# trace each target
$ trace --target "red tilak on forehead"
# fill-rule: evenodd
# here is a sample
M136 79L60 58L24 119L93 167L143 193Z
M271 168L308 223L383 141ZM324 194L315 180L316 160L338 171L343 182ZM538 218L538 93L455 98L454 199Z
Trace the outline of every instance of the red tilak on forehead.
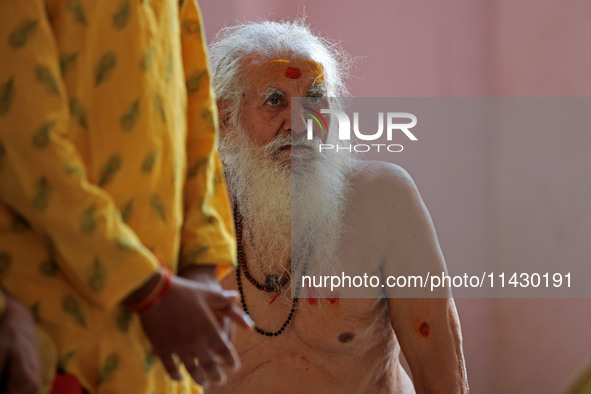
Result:
M285 72L285 76L288 78L293 79L298 79L300 78L302 74L301 70L297 67L287 67Z
M283 77L296 80L309 77L313 78L317 84L324 83L324 69L322 65L312 60L296 60L292 61L287 59L276 59L260 64L260 71L254 74L255 79L260 81L262 83L267 83L266 79L271 78Z

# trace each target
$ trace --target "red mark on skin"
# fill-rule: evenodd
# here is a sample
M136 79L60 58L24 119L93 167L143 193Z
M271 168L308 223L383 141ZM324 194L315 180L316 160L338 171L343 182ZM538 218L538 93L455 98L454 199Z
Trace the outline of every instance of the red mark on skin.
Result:
M338 302L339 300L339 293L337 292L330 292L330 297L327 297L328 302L332 305Z
M424 322L420 325L419 330L420 334L424 337L428 337L430 334L430 327L428 323Z
M300 356L300 359L307 364L309 364L309 359L308 361L307 357L304 356ZM309 367L306 367L306 370L309 370Z
M313 287L308 289L308 299L309 305L313 305L317 303L318 303L317 293L316 292L315 287L314 289Z
M272 297L273 298L269 301L269 305L275 302L275 301L279 296L281 294L277 293L276 295Z
M302 74L301 70L297 67L287 67L285 72L285 76L288 78L293 79L298 79L300 78Z

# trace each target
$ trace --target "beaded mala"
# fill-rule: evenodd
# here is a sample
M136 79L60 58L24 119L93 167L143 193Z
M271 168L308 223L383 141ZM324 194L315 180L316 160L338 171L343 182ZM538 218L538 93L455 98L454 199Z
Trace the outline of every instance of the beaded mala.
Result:
M262 285L252 278L247 267L242 236L242 217L238 211L237 207L234 208L234 217L236 229L238 256L239 265L236 269L236 279L241 301L242 307L245 313L249 314L242 285L241 275L241 271L243 271L246 278L258 289L262 291L270 292L272 291L279 292L279 289L285 284L280 284L280 287L274 286ZM281 335L293 318L298 301L298 297L301 277L298 281L294 296L288 316L279 329L275 331L267 331L255 326L254 328L256 332L262 335L270 337ZM302 276L305 274L309 257L309 253L302 272ZM289 277L283 278L286 284Z
M286 285L290 278L290 273L285 272L279 277L274 274L269 274L265 273L263 267L260 254L254 243L254 237L250 228L248 228L248 233L250 242L255 254L255 258L258 264L261 271L265 277L265 286L261 286L255 279L251 277L250 273L246 264L242 267L246 278L256 287L260 290L263 290L268 292L275 291L276 293L280 293L281 289ZM291 267L291 257L288 262L288 266Z
M289 275L284 276L280 283L276 275L269 275L266 280L265 285L261 284L251 276L246 263L243 240L243 223L241 215L235 207L234 214L234 218L236 227L239 267L244 272L244 276L259 290L269 292L274 292L279 293L281 289L286 285L290 278ZM269 279L271 276L275 279ZM291 265L291 258L289 262Z

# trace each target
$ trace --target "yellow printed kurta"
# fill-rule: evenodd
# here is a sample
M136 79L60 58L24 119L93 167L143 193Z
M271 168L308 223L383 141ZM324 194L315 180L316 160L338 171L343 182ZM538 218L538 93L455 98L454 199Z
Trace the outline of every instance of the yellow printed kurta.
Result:
M189 264L219 264L218 273L230 268L235 260L234 234L225 186L215 146L217 119L210 83L199 11L195 0L8 0L0 2L0 283L32 310L40 326L47 331L57 346L60 369L77 375L85 387L97 393L150 393L189 392L189 378L180 384L172 383L153 354L136 317L119 305L122 299L155 272L159 259L174 271Z

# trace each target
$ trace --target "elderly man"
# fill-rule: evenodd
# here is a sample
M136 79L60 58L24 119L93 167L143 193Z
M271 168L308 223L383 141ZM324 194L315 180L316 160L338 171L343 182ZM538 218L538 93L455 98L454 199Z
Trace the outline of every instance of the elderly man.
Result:
M295 262L294 243L309 246L305 264L309 269L351 266L354 259L363 259L365 271L390 275L396 272L410 272L417 264L445 271L445 266L428 213L410 176L401 168L393 164L347 159L347 155L318 153L318 143L332 137L325 134L310 142L306 137L306 125L300 116L292 118L292 98L307 97L315 104L346 93L343 80L348 63L346 55L335 45L314 35L299 22L261 22L223 29L210 47L214 86L217 94L222 136L220 151L234 205L238 239L239 269L221 283L226 289L239 289L243 309L249 313L256 325L255 331L238 333L235 342L243 364L242 371L231 377L227 386L211 388L211 393L368 393L465 393L467 385L460 327L452 298L344 298L334 295L321 298L310 289L304 290L290 274L290 269L302 272L302 263ZM374 246L364 245L353 229L373 228ZM401 349L409 364L412 381L399 362ZM384 214L375 214L378 206Z

